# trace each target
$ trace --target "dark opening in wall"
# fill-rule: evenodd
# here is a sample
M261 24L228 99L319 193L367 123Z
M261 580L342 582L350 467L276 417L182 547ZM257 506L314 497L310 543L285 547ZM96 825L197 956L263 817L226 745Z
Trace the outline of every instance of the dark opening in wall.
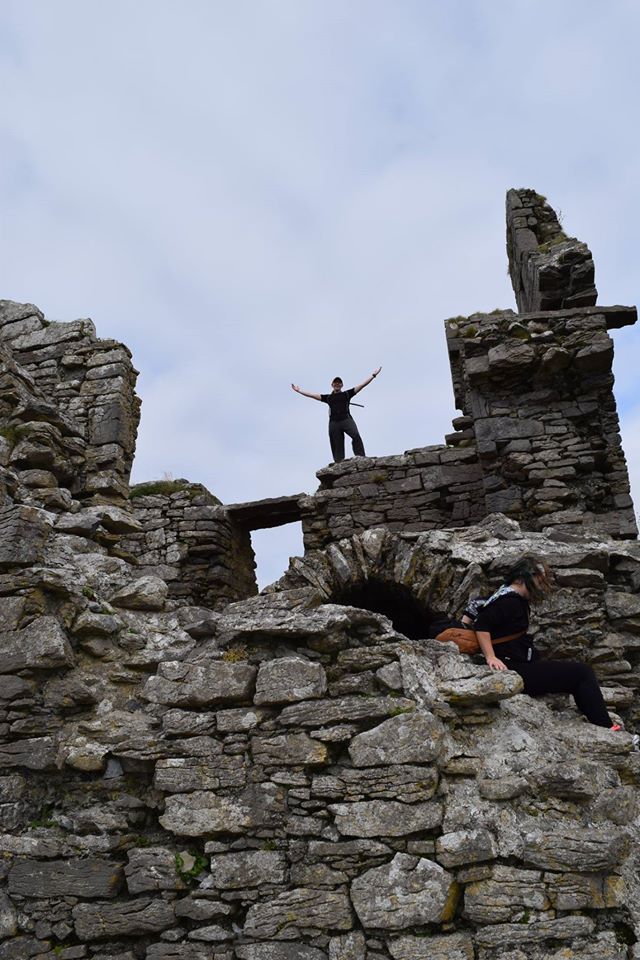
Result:
M361 583L350 585L330 599L334 603L358 607L382 614L391 620L395 629L410 639L422 639L427 637L430 624L434 618L430 611L420 603L406 586L376 579L370 579Z

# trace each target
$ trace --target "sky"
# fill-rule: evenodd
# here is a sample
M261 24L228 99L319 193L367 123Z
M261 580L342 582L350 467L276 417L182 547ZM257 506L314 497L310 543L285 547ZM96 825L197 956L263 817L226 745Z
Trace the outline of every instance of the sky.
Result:
M386 455L442 441L455 415L442 321L449 316L516 306L506 270L503 197L509 187L534 187L561 213L566 231L589 243L594 255L600 304L636 304L640 214L638 113L640 6L635 0L298 0L109 0L4 0L0 5L0 298L36 303L51 321L91 316L101 337L123 340L133 352L143 404L133 482L169 476L203 483L226 504L316 490L316 471L330 462L325 406L292 393L290 383L323 393L337 374L351 387L382 365L380 377L361 396L357 419L369 455ZM614 331L616 394L636 502L640 496L640 395L637 389L640 329ZM302 548L299 524L254 534L259 582L272 582Z

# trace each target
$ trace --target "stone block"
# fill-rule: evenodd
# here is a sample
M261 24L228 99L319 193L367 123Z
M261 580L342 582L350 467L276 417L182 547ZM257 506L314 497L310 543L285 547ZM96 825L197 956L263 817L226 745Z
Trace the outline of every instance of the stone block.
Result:
M308 888L295 888L249 908L245 921L244 934L257 939L291 939L299 928L313 928L321 930L350 930L353 925L351 906L347 895L344 891L315 890Z
M474 960L475 955L472 937L464 932L459 934L418 936L408 935L389 941L388 948L393 960Z
M107 902L103 903L79 904L73 908L72 913L76 934L79 939L89 941L130 936L141 937L164 930L173 925L175 921L173 905L163 900L157 899L137 898L132 900L114 903Z
M536 351L530 344L508 341L489 349L487 356L490 371L493 375L511 373L519 374L524 373L532 366L536 358Z
M22 566L35 564L42 559L42 551L52 528L41 511L31 507L19 506L0 507L0 566Z
M594 872L613 869L620 861L626 847L627 840L613 825L609 827L597 827L591 826L588 832L577 826L573 828L559 825L554 831L536 831L525 835L523 855L524 862L543 869Z
M17 912L12 902L4 891L0 891L0 940L4 940L8 938L14 938L18 932L18 919Z
M184 888L184 884L179 875L176 860L176 852L164 847L149 847L127 851L128 863L124 870L129 894L136 894L152 890L176 890Z
M482 828L471 830L464 830L443 834L436 842L436 858L445 868L449 868L496 859L498 855L498 847L494 837L490 832Z
M449 703L454 704L467 705L486 703L495 703L504 699L508 699L521 692L523 688L522 679L512 671L505 672L495 672L454 680L443 680L438 683L438 690L442 698Z
M284 725L309 726L321 726L352 721L377 719L404 709L413 709L414 703L408 699L381 696L374 698L348 696L329 700L308 701L288 706L281 712L278 722Z
M442 806L436 801L413 804L407 804L395 801L370 800L345 804L334 804L329 806L329 810L334 815L336 828L344 836L366 837L389 836L404 836L421 831L434 829L442 823Z
M438 771L436 766L429 767L406 764L388 766L359 768L332 768L331 773L315 775L312 782L312 792L314 796L337 800L357 801L366 799L395 799L412 804L430 799L434 794L438 785Z
M155 576L145 576L124 587L111 597L111 603L115 606L136 610L145 610L154 611L163 609L168 591L166 582Z
M10 871L8 877L8 889L10 894L33 898L64 897L68 896L89 899L116 896L122 885L122 866L116 862L96 858L78 859L72 858L67 860L59 860L43 861L30 859L17 861Z
M223 797L211 792L198 791L188 794L176 794L166 798L164 814L159 818L161 824L172 833L182 836L205 836L211 833L226 833L239 834L275 823L283 810L280 792L273 784L263 784L246 790L237 797Z
M326 675L322 665L297 657L284 657L264 662L258 672L254 702L259 705L291 703L321 697L326 693L327 685Z
M353 931L345 935L331 938L329 942L329 960L365 960L367 954L365 936L359 931Z
M264 884L277 884L285 882L287 871L286 859L283 854L274 851L258 850L249 850L215 856L211 857L211 885L222 890L239 889L254 887L260 887Z
M402 713L387 720L377 726L354 737L349 747L349 754L355 767L371 767L404 763L430 763L439 756L443 745L444 727L441 721L431 714L423 710Z
M175 943L166 942L162 943L151 944L147 949L145 956L145 960L212 960L212 954L211 949L200 945L184 943L183 942Z
M476 944L483 948L494 949L507 943L513 946L530 943L538 943L547 940L571 940L577 937L591 937L595 927L594 921L590 918L582 916L568 916L563 918L535 921L530 923L509 923L483 927L478 930L475 937Z
M66 636L57 620L51 616L44 616L36 619L21 631L8 631L0 635L0 672L7 673L28 668L43 669L52 669L72 665L74 661L73 651Z
M540 436L544 434L544 424L538 420L517 417L499 416L485 418L476 419L476 435L479 441L486 440L503 441L517 439L526 439Z
M0 745L0 767L24 767L28 769L38 771L53 770L57 769L56 761L57 757L56 742L50 737L42 737L38 738L29 738Z
M525 911L547 911L550 907L550 902L546 887L540 872L499 865L494 865L488 877L467 883L465 890L464 916L477 925L504 923L522 915Z
M254 762L267 766L310 765L321 765L327 762L328 756L327 747L322 743L312 739L305 733L293 733L280 735L260 737L256 736L252 738L251 746Z
M453 877L437 864L430 860L397 853L390 862L371 869L357 877L351 884L351 900L362 925L367 929L399 930L430 923L440 924L452 918L457 902L457 891Z
M156 765L154 779L154 788L170 793L183 793L191 791L216 790L223 788L245 786L247 778L247 769L243 756L221 755L221 746L212 757L203 756L189 757L175 757L159 760Z
M257 670L248 664L219 661L203 664L193 664L165 661L159 665L157 676L149 678L144 689L144 696L152 702L174 706L205 706L228 701L248 700L252 698Z
M291 944L280 942L273 942L269 943L258 943L239 945L235 945L235 954L238 960L326 960L326 953L320 949L299 943ZM347 960L346 956L340 960Z

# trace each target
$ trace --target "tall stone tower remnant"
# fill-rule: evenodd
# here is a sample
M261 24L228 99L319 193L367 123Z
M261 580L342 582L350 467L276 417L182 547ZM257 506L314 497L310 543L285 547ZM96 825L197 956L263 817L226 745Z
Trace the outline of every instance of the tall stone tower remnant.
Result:
M591 252L585 243L566 235L555 212L543 196L530 189L510 189L507 194L506 206L507 224L507 247L510 275L519 311L525 313L542 310L557 310L571 307L594 306L598 297L594 281L595 270Z

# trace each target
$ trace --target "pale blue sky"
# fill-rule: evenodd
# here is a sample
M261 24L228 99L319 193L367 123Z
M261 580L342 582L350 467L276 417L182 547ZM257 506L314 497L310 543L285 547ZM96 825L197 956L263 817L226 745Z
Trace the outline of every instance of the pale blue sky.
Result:
M100 4L77 0L5 0L0 7L0 255L3 297L36 302L52 320L92 316L101 336L123 339L135 353L143 410L134 480L155 478L166 472L203 482L226 503L316 489L315 471L329 461L325 407L292 394L289 382L322 391L336 373L351 385L383 363L383 374L362 396L358 420L369 453L382 455L441 440L455 414L441 323L447 316L513 304L504 248L504 193L509 186L533 186L563 212L566 228L593 247L600 303L635 303L640 195L637 176L640 6L633 0L535 0L233 0L141 0ZM615 332L617 395L636 493L640 490L640 399L636 388L640 330ZM294 527L257 536L261 581L276 579L301 543Z

